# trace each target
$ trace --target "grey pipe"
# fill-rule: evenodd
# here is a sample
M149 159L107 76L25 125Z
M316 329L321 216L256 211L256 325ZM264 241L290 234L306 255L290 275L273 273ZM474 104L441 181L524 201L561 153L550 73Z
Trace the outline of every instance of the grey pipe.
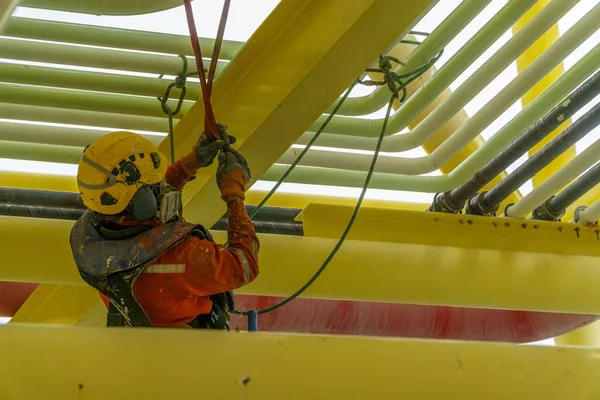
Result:
M560 220L564 214L567 207L571 205L587 192L600 183L600 163L597 163L561 192L548 200L543 204L536 208L532 213L532 218L536 219L556 221Z
M473 196L483 187L544 138L552 132L566 120L570 118L583 107L600 94L600 70L591 77L545 115L502 151L465 183L452 191L437 194L434 203L430 208L431 211L454 213L461 212L466 201Z
M47 219L72 220L76 220L83 214L84 210L77 208L59 208L36 205L19 205L2 203L0 206L0 215L18 217L40 218Z
M12 17L9 21L4 32L5 36L37 40L68 43L91 46L108 47L130 50L169 54L194 56L189 36L150 32L128 29L113 28L53 21L49 21L20 17ZM245 42L224 40L218 57L223 60L232 60ZM202 54L206 57L212 56L215 40L210 38L201 38L200 42Z
M75 221L82 215L85 210L80 208L61 208L36 205L26 205L0 204L0 215L18 217L38 218L47 219L70 220ZM302 223L298 222L286 223L287 222L263 221L252 221L257 233L299 236L303 236L303 228ZM222 218L210 229L224 231L228 229L228 218Z
M82 202L79 194L75 192L68 192L28 189L22 189L6 187L0 187L0 204L6 207L15 206L27 206L36 207L44 209L71 209L80 211L77 217L86 209ZM280 222L293 223L295 218L302 210L298 208L270 207L262 207L255 217L256 222ZM246 205L246 210L250 215L257 207L253 205ZM27 217L36 211L23 211ZM226 221L226 213L221 219Z
M467 207L467 213L471 214L488 215L495 214L501 202L528 180L552 161L586 135L600 123L600 102L577 121L562 132L559 135L531 157L497 185L488 192L483 192L471 199Z
M36 206L56 208L62 208L77 209L81 210L85 209L79 194L74 192L68 192L41 190L24 189L5 187L0 187L0 204L7 206L13 205L24 206Z

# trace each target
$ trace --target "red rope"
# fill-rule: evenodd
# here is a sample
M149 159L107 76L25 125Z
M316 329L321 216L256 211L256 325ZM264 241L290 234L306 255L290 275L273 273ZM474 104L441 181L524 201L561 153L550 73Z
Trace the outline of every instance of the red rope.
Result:
M210 100L210 92L209 85L206 80L203 61L200 46L191 4L191 0L184 0L184 3L192 45L194 52L202 90L202 94L205 110L204 130L215 140L219 139L220 135L217 126L216 121ZM218 54L213 54L213 59L218 59ZM218 45L215 42L215 47ZM212 81L210 85L212 88Z
M211 62L208 73L208 86L207 84L209 99L212 94L212 87L217 65L223 39L231 0L225 0L224 3L220 21L214 46Z

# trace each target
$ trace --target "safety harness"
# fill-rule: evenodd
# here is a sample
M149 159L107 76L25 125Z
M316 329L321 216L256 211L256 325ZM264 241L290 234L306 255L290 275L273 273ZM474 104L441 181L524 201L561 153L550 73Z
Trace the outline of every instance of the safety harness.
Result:
M213 242L212 236L203 226L178 221L154 226L135 226L117 230L94 223L94 212L87 210L75 224L71 232L70 242L76 264L81 277L90 285L106 296L110 302L107 318L107 326L151 327L152 325L146 313L135 297L134 288L137 279L147 266L151 264L162 254L190 235ZM199 315L187 324L194 328L207 329L228 329L229 311L234 309L233 296L231 291L210 296L213 306L210 313Z

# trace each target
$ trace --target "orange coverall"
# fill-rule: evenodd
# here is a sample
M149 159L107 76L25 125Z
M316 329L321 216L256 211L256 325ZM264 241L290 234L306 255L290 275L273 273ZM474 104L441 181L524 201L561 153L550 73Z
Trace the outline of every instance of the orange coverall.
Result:
M212 303L207 296L236 289L254 280L259 272L258 262L259 242L242 200L231 196L227 203L228 213L228 248L190 235L163 254L152 264L147 267L137 280L134 287L134 295L154 326L167 327L187 323L200 314L211 313ZM168 168L165 180L176 190L182 190L190 178L177 161ZM108 300L102 295L103 300L108 308Z

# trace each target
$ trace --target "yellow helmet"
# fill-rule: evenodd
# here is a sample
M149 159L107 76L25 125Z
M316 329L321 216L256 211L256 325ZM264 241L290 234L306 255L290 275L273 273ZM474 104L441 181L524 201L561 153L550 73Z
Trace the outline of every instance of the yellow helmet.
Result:
M117 214L125 210L135 194L143 186L156 184L162 181L166 174L167 166L167 160L149 140L135 133L123 131L116 131L108 134L100 138L86 148L78 167L77 182L85 206L92 210L102 214L112 215Z

